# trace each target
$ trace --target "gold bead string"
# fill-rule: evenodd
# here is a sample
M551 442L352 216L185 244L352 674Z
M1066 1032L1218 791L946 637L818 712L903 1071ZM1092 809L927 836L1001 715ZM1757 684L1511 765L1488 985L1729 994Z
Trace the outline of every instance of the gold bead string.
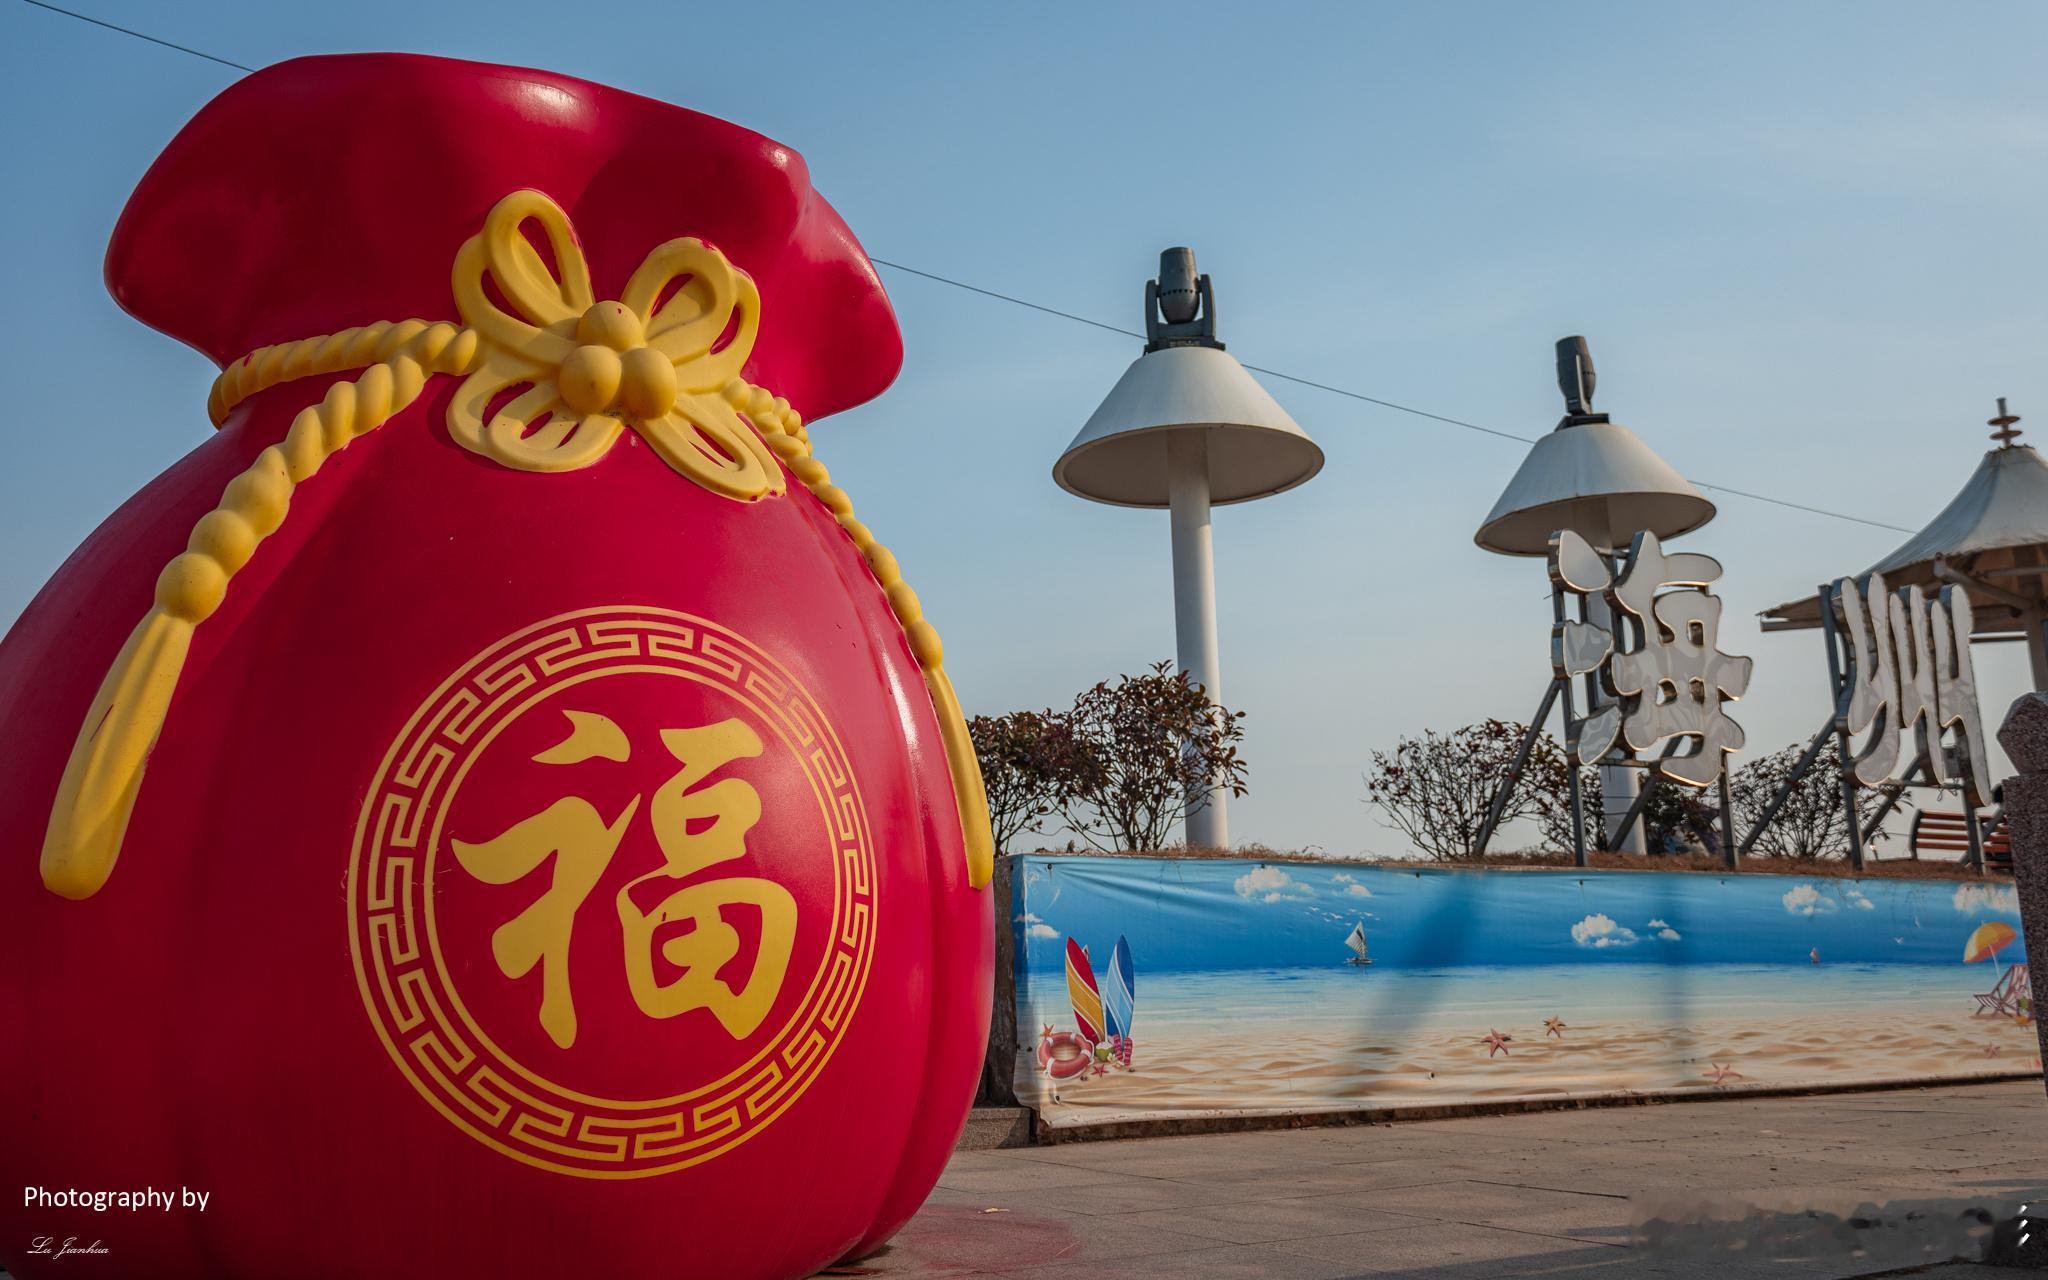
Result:
M235 406L249 397L278 384L310 376L354 370L388 360L431 331L429 345L445 351L463 331L451 324L412 319L398 322L380 322L302 340L261 347L228 365L216 379L209 393L208 414L215 427L220 426ZM471 333L464 340L470 344L470 359L474 358L475 337ZM466 367L448 372L467 372Z
M187 546L159 575L151 608L117 656L85 718L56 796L42 851L41 870L46 887L66 898L85 899L102 888L118 856L149 755L160 733L196 627L220 607L230 581L285 519L293 491L342 448L414 403L432 374L468 374L478 365L480 338L473 328L414 319L373 324L256 350L223 370L210 391L208 412L216 427L248 397L293 379L365 369L357 379L332 384L321 402L298 413L281 443L268 447L226 486L220 503L196 523ZM982 888L992 876L993 849L982 779L956 696L942 666L942 644L891 554L854 515L851 500L813 456L801 415L767 391L734 378L722 392L728 404L745 415L777 457L834 516L873 570L924 676L938 718L960 817L971 887Z
M881 586L923 674L937 714L960 815L971 886L981 888L992 878L994 845L983 781L961 707L942 665L943 647L936 629L923 617L919 600L901 573L895 557L854 514L851 497L831 481L827 468L814 457L801 417L784 399L736 378L723 389L726 400L750 420L791 473L829 510L860 551Z
M220 607L230 581L286 516L293 491L349 442L381 425L416 400L430 374L463 372L475 360L477 335L449 324L392 327L373 341L359 338L333 346L288 344L307 349L306 367L360 355L359 341L389 352L355 380L333 384L321 402L298 413L282 442L266 448L228 484L218 505L196 523L185 549L158 576L152 605L108 671L83 722L56 794L39 864L46 887L66 898L85 899L101 889L117 860L149 756L158 739L196 627ZM256 361L250 369L285 368ZM254 389L261 372L244 384Z

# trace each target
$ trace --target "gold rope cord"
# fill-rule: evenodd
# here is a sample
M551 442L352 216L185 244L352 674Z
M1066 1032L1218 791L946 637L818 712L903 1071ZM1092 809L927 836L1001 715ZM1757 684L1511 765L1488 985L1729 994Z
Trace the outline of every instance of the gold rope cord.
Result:
M921 669L936 713L959 811L971 887L980 889L992 878L994 846L983 779L961 707L942 665L943 649L937 630L923 617L917 595L903 579L895 558L855 516L849 494L831 482L826 467L813 456L800 417L780 398L736 380L725 390L728 400L745 410L750 420L761 426L767 444L814 497L830 510L862 554L883 589Z
M414 402L430 373L466 370L476 351L475 334L448 324L421 326L353 382L336 382L322 401L298 413L281 444L269 446L227 485L219 504L195 524L186 551L171 560L157 579L154 603L115 659L84 719L56 793L41 855L41 875L47 888L69 899L87 898L102 888L117 859L149 755L159 735L195 629L222 604L229 581L285 518L294 488L316 473L328 457Z
M286 381L367 368L354 382L337 382L226 488L219 505L196 523L187 548L159 575L154 603L114 661L85 717L56 795L40 858L45 887L69 899L90 898L110 876L195 629L221 605L230 579L283 521L294 488L316 473L327 458L411 404L434 373L466 377L446 412L450 435L465 447L516 469L550 473L594 464L629 424L674 470L711 491L743 502L783 493L781 461L836 517L876 574L920 666L939 722L960 817L971 887L989 883L994 853L982 779L960 707L941 665L941 644L892 557L853 516L850 500L812 456L801 418L781 399L738 378L759 329L759 298L750 277L694 238L667 242L650 253L618 301L594 301L584 260L564 211L539 192L519 190L501 200L456 258L453 287L465 326L419 320L378 323L256 350L222 371L208 399L215 425L247 397ZM520 229L538 222L556 258L557 280ZM487 277L512 308L500 308L484 284ZM525 390L485 417L491 406L522 386Z

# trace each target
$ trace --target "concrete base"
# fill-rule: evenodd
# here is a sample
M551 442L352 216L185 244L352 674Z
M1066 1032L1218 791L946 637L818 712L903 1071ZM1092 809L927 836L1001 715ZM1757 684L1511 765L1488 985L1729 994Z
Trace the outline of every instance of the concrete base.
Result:
M1113 1122L1054 1127L1038 1119L1033 1140L1043 1145L1156 1137L1387 1124L1405 1122L1715 1101L1736 1097L1799 1097L1953 1087L2018 1081L2043 1082L2041 1071L2020 1070L1964 1076L1906 1077L1849 1082L1838 1085L1724 1085L1713 1088L1504 1099L1487 1101L1318 1111L1279 1110L1160 1114Z
M956 1151L973 1151L992 1150L1030 1145L1033 1141L1034 1112L1022 1107L975 1107L970 1113L966 1126L956 1144Z

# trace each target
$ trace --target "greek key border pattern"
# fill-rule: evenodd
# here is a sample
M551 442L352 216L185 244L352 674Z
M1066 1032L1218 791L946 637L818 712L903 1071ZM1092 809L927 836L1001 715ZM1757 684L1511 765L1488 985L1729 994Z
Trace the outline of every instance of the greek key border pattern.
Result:
M874 947L875 869L871 835L845 750L813 698L759 649L715 623L670 611L621 605L550 619L495 644L429 697L388 752L364 805L350 864L351 944L365 1004L394 1061L437 1110L482 1142L518 1159L563 1173L610 1178L652 1176L712 1159L766 1125L805 1091L827 1062L864 990ZM597 1100L531 1085L535 1078L478 1046L453 1010L424 938L426 849L420 844L459 764L507 710L543 686L602 665L674 666L721 685L774 720L826 801L835 868L834 920L818 975L794 1016L746 1068L677 1098L646 1102Z

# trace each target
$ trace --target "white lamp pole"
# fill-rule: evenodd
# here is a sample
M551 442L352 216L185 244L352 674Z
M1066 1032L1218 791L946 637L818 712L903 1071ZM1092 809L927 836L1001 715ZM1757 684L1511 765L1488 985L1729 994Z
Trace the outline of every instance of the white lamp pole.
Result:
M1305 482L1322 467L1323 453L1216 338L1213 289L1208 275L1197 275L1192 250L1177 248L1162 252L1160 277L1146 285L1147 344L1054 466L1054 479L1063 489L1096 502L1170 510L1177 662L1214 702L1222 704L1211 532L1211 507L1270 496ZM1228 847L1227 789L1211 785L1190 796L1185 838L1191 846Z
M1574 335L1556 344L1557 376L1567 412L1552 432L1538 439L1474 538L1480 547L1504 555L1546 557L1553 532L1570 529L1607 555L1628 546L1635 532L1647 530L1666 540L1701 527L1715 516L1715 506L1628 429L1591 409L1596 377L1585 339ZM1627 833L1619 830L1643 783L1639 770L1622 764L1600 767L1604 826L1611 847L1630 852L1644 852L1643 819ZM1587 621L1613 630L1615 621L1604 597L1595 594L1587 600ZM1605 701L1596 683L1583 713L1589 715Z
M1222 703L1211 533L1211 511L1207 432L1194 430L1172 433L1167 443L1168 477L1178 666L1203 687L1212 704ZM1192 797L1186 824L1186 841L1195 847L1228 848L1227 791L1213 786L1199 799Z

